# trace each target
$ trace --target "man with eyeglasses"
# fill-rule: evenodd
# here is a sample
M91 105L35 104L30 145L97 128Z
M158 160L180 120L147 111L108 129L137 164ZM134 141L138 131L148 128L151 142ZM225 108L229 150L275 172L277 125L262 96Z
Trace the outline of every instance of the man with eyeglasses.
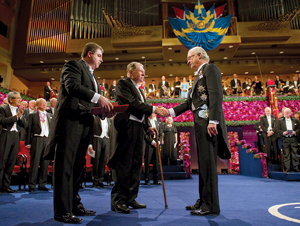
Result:
M24 107L19 109L18 107L21 103L21 98L19 92L11 92L7 94L8 104L0 107L0 126L2 126L2 131L0 137L0 192L14 193L18 191L10 188L11 180L11 175L13 171L16 161L19 149L20 141L20 131L21 127L26 127L26 121L25 117L22 117L24 111Z
M193 111L195 133L196 133L197 152L198 156L199 182L199 198L194 205L186 206L186 210L191 210L192 215L202 216L216 214L220 214L218 191L217 154L220 158L229 159L230 155L228 143L227 133L222 105L223 96L222 87L222 76L220 71L215 64L209 64L209 57L204 49L200 47L195 47L189 50L187 58L187 63L195 72L196 78L185 102L169 110L171 117L177 116L188 110Z

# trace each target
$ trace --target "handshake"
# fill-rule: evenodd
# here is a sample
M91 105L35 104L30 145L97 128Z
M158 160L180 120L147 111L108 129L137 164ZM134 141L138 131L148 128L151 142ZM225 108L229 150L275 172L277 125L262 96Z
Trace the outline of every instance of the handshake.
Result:
M170 114L169 110L165 108L160 106L161 107L155 107L155 114L157 114L161 116L161 117L165 117L169 115Z

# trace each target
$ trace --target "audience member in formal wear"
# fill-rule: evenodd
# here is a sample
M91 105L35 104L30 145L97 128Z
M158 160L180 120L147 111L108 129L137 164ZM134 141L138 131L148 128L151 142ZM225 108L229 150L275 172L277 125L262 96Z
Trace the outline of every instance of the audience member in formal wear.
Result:
M38 111L29 115L27 133L27 138L25 142L25 147L30 148L30 159L29 180L28 184L29 188L29 192L34 192L36 184L38 178L38 190L45 191L50 190L45 186L47 183L47 176L48 172L49 160L45 160L43 157L46 146L48 140L51 122L52 116L50 113L46 112L47 106L47 102L42 98L36 100L36 103Z
M276 136L276 122L277 120L275 116L271 115L271 109L270 107L266 107L265 109L265 113L266 115L260 118L260 122L262 130L263 139L264 139L265 148L267 155L267 161L269 165L273 160L276 164L278 161L277 141ZM271 145L273 148L273 157L272 159L271 152Z
M82 59L78 61L70 60L64 66L60 78L61 86L50 131L49 140L46 150L45 159L54 159L54 182L53 186L54 216L55 220L67 223L76 223L83 220L77 216L87 216L95 215L95 211L85 209L78 193L80 186L80 180L84 167L85 158L87 149L93 149L89 144L92 135L93 117L91 114L91 108L98 105L106 112L103 116L111 117L113 106L104 96L99 94L100 90L100 86L93 75L94 70L103 62L102 57L103 51L102 47L95 43L90 42L85 45L81 55Z
M148 91L148 87L146 86L146 82L144 81L142 82L140 87L145 96L146 97L147 97Z
M296 172L300 172L298 167L299 163L297 152L298 148L298 138L300 130L300 122L296 119L292 117L291 116L291 111L288 107L284 111L284 119L278 121L278 137L281 137L282 141L282 145L284 154L284 163L286 171L287 172L291 172L290 165L292 161L293 170Z
M157 185L161 184L158 179L158 164L159 158L158 160L157 146L161 144L158 143L157 145L156 140L156 135L148 134L145 137L146 141L146 144L144 158L145 183L146 185L150 185L149 166L151 163L153 166L152 172L153 178L153 184ZM156 118L156 114L152 113L149 118L150 125L158 131L158 142L161 142L161 130L162 124L161 120Z
M54 115L55 108L57 101L57 99L55 98L51 98L50 101L50 108L46 109L47 112L53 115Z
M115 136L117 144L115 149L111 149L112 153L110 153L108 164L108 167L112 167L112 173L114 182L115 182L111 192L111 210L120 213L129 213L130 211L129 206L136 208L146 208L146 204L141 204L136 201L138 194L142 168L143 153L144 131L147 130L153 133L157 133L156 129L152 128L149 124L148 117L153 113L157 113L161 115L167 115L167 110L161 107L155 107L147 104L145 97L138 85L144 80L145 72L142 64L136 62L132 62L127 65L127 79L121 79L117 82L116 93L117 102L121 105L128 104L129 106L125 113L118 113L114 118L114 126L118 133L118 136Z
M180 89L181 91L180 86L180 82L177 76L176 75L175 80L173 84L174 89L173 93L175 97L180 97Z
M165 76L162 76L162 80L163 81L159 82L158 88L160 91L160 97L167 97L167 91L170 87L169 88L169 83L166 81Z
M155 92L156 90L155 80L152 80L152 82L149 86L149 92Z
M108 85L105 81L105 79L102 79L102 83L100 85L105 89L101 91L103 92L100 94L105 95L108 90Z
M261 121L260 121L254 124L254 130L256 130L257 136L257 147L259 151L259 152L263 152L262 144L263 144L262 130L261 125ZM264 115L260 117L260 118L264 116Z
M241 84L240 80L237 79L237 75L235 74L233 74L233 79L231 81L231 86L232 92L233 94L237 94L237 90L240 86L241 88Z
M2 127L2 131L0 135L0 191L10 193L18 192L10 188L11 180L11 175L13 171L16 162L20 144L20 136L19 132L21 127L25 127L26 123L26 119L23 115L24 108L17 109L20 105L21 101L20 93L14 91L7 94L9 104L0 107L0 124Z
M283 85L283 93L285 93L286 94L290 92L290 87L292 86L292 82L290 81L290 77L288 76L287 75L286 80Z
M259 95L261 95L263 92L262 88L262 84L261 81L259 81L257 76L254 76L254 81L252 82L252 86L254 94Z
M25 141L26 137L26 124L25 127L21 127L20 130L20 141ZM20 105L20 108L24 108L23 116L24 114L25 116L25 110L26 110L28 105L27 101L22 101ZM27 121L27 118L26 119Z
M281 78L280 80L280 76L277 74L275 77L275 84L277 92L281 92L284 90L282 88L284 84L284 82Z
M292 85L294 86L292 90L294 94L299 95L299 85L300 85L298 81L298 76L296 75L294 76L293 77L293 84Z
M249 78L245 77L245 82L242 83L242 88L244 93L245 92L247 88L248 84L248 79Z
M229 149L227 133L222 105L223 98L222 91L222 76L220 71L215 64L208 64L209 60L209 57L204 49L200 47L194 47L188 51L187 59L187 63L192 69L196 71L197 76L195 80L192 88L188 95L187 101L171 109L169 109L171 117L177 116L188 110L193 111L194 124L196 139L198 157L199 179L199 198L194 205L188 206L185 208L188 210L192 210L190 214L201 216L215 214L219 214L220 210L218 192L217 153L221 159L222 157L228 159L231 157Z
M189 74L188 80L187 81L189 86L189 90L190 90L192 86L194 81L191 74L190 76Z
M44 88L44 99L47 101L49 101L50 97L50 93L52 90L51 85L49 81L47 81L46 86Z
M173 124L173 120L171 117L167 117L169 118L166 118L165 123L166 123L162 130L162 164L165 165L176 165L177 163L177 151L176 147L178 143L177 129Z
M183 81L180 85L181 92L179 93L181 93L180 97L183 98L187 98L187 95L189 87L189 83L187 82L185 77L184 76Z
M105 167L107 162L107 158L109 151L110 147L111 125L111 120L110 118L106 118L102 119L98 116L94 116L93 131L93 148L95 152L95 156L93 159L93 187L97 188L101 187L102 188L107 187L103 184L105 172Z
M115 100L115 94L116 84L116 80L113 80L113 84L110 86L109 91L109 99L111 100Z

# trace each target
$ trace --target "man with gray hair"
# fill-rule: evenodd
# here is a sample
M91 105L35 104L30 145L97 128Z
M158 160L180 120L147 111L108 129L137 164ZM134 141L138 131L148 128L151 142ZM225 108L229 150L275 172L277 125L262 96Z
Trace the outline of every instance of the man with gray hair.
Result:
M113 169L114 186L111 192L111 210L120 213L129 213L130 211L128 207L139 208L146 208L146 204L141 204L136 201L138 194L142 168L143 152L144 131L148 131L152 134L157 134L157 130L150 125L148 118L153 112L163 116L169 113L165 108L152 106L148 104L142 91L138 85L144 81L145 71L143 65L137 62L131 62L127 67L127 78L119 80L116 87L116 99L119 105L129 104L126 112L117 114L114 118L114 122L113 123L119 135L116 142L118 143L113 153L110 154L110 159L107 165Z
M194 215L201 216L215 214L220 214L218 190L217 154L220 158L227 159L231 157L229 150L226 126L222 105L223 98L222 85L222 76L220 71L217 66L213 64L209 64L209 57L204 49L200 47L194 47L188 51L187 59L187 63L192 69L196 71L195 75L197 76L193 84L192 88L188 93L188 97L185 102L173 108L169 109L170 115L173 117L177 116L188 110L193 111L194 122L194 126L196 137L198 159L199 179L199 198L194 205L186 206L186 210L191 210L191 214Z
M19 149L20 143L20 128L25 126L26 122L25 117L22 117L24 108L18 108L21 103L21 97L19 93L14 91L9 93L7 97L9 104L0 107L0 126L2 126L2 132L0 136L0 189L2 192L13 193L18 191L10 188L11 179L11 175L13 171L16 161Z
M277 141L276 136L276 122L277 120L275 116L271 115L271 109L270 107L266 107L265 109L265 113L266 115L260 118L260 123L262 131L263 139L265 144L265 148L267 155L267 163L271 165L271 161L274 160L276 164L278 161L277 143L275 142ZM273 154L274 152L273 158L271 156L271 144L273 148Z
M299 167L298 169L299 162L297 153L298 147L298 142L297 140L299 136L300 130L300 122L296 119L292 117L291 116L291 111L289 108L285 108L284 111L284 117L282 120L278 120L278 124L277 122L278 127L277 129L278 135L282 140L282 144L284 155L284 163L286 172L290 172L290 167L291 161L292 159L292 162L293 168L295 172L299 172Z
M55 105L56 107L57 99L55 98L51 98L50 101L50 108L46 109L47 112L53 115L54 115Z

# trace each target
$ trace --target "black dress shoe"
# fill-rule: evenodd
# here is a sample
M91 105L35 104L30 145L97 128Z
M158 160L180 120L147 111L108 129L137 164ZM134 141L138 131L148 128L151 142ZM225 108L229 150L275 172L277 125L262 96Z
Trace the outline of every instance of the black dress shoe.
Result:
M146 205L145 204L141 204L134 200L134 201L128 204L128 206L130 206L135 209L146 208Z
M156 181L152 183L155 185L161 185L163 184L158 181Z
M19 190L14 190L9 187L9 188L1 190L3 191L1 192L10 193L17 193L18 191Z
M127 204L121 204L123 205L119 204L115 205L117 206L113 206L112 205L111 210L116 212L119 213L123 213L127 214L130 213L130 209L125 205Z
M77 208L73 209L73 214L77 216L94 216L96 213L96 211L90 210L88 210L84 208Z
M194 205L190 205L185 207L187 211L188 210L199 210L201 205L201 202L199 198Z
M102 182L98 184L99 187L104 188L107 186L102 183L104 182Z
M66 223L78 223L82 221L82 219L75 216L70 213L67 213L67 214L60 216L61 215L56 215L54 216L54 220Z
M42 187L38 187L38 190L41 191L49 191L49 189L44 186Z
M295 172L300 172L299 169L294 169Z
M213 215L217 215L220 213L213 213L209 211L205 211L201 209L197 209L199 210L193 210L191 211L191 215L202 216Z
M29 188L29 192L32 193L30 192L34 192L34 188Z

